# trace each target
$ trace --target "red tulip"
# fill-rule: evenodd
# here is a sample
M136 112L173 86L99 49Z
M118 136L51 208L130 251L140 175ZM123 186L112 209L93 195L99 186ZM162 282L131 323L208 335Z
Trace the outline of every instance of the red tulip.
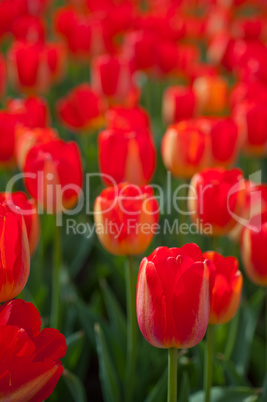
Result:
M52 393L63 371L62 365L59 359L65 356L66 352L66 342L64 336L55 329L51 328L46 328L41 331L41 318L35 306L20 299L16 299L4 304L0 308L0 354L1 358L0 377L0 401L3 402L9 401L18 402L26 401L31 402L41 402L47 399Z
M1 257L0 264L0 303L11 299L17 296L24 288L27 282L30 270L30 261L29 244L25 224L18 208L12 208L5 202L0 204L0 236L1 240L0 247L0 253Z
M180 86L174 86L166 89L163 96L162 105L162 109L163 119L166 124L172 124L180 121L181 120L192 118L195 112L195 105L196 101L194 93L191 88Z
M113 107L109 108L105 115L107 128L113 130L118 130L145 129L150 130L150 125L149 116L145 109L139 106L131 107L131 108L119 106L117 107Z
M161 75L173 74L173 75L177 72L179 56L179 49L177 43L171 41L167 41L159 40L156 49L156 72L157 72Z
M112 254L119 255L134 255L139 254L146 250L151 242L156 230L159 217L159 208L151 187L147 186L141 187L127 183L122 183L117 186L108 188L102 191L100 195L96 198L94 208L94 217L96 228L96 232L100 241L104 248Z
M267 151L267 121L266 106L259 102L243 102L235 106L233 113L233 117L238 125L241 142L243 150L248 154L256 156L262 156L266 155Z
M234 257L224 257L218 253L213 251L203 253L203 257L211 261L216 269L215 276L215 281L211 298L211 307L209 321L210 324L224 324L230 321L236 313L239 307L242 292L243 278L242 274L238 269L238 260Z
M203 257L197 245L191 243L179 248L158 247L149 257L143 259L140 266L137 284L137 293L136 300L138 324L145 339L155 347L164 348L191 348L200 342L205 334L208 323L210 311L210 303L214 280L214 268L212 263Z
M59 138L56 131L52 129L48 128L43 128L29 129L24 127L19 126L16 130L15 143L15 154L17 163L19 167L23 170L27 154L33 146L44 144L48 143Z
M227 170L221 167L205 169L195 174L192 179L190 184L188 208L190 212L191 219L195 222L202 221L204 225L210 225L212 229L212 235L217 236L227 234L236 225L236 219L241 215L245 200L245 186L242 171L238 169Z
M62 76L65 59L65 54L64 47L59 44L53 44L51 43L47 44L19 42L15 42L11 48L8 55L12 80L15 86L24 91L41 92L48 91L49 87Z
M125 35L124 40L124 44L123 49L125 56L129 59L131 64L134 71L143 71L147 72L152 71L155 65L155 41L157 40L157 36L154 33L141 30L137 31L133 31Z
M46 102L43 98L31 96L26 98L20 99L14 98L8 100L7 105L7 109L10 113L15 114L19 116L22 124L28 128L38 128L45 127L49 124L50 116L48 106Z
M107 175L114 179L116 183L127 181L134 184L141 185L147 184L151 179L155 169L156 159L156 152L153 140L149 131L145 128L137 129L132 128L128 129L105 130L100 133L98 139L98 155L100 172L104 175ZM113 185L112 181L109 177L103 176L104 182L108 185Z
M226 80L220 76L204 76L198 78L194 81L193 88L196 98L196 106L200 113L213 114L218 114L223 113L227 106L228 88Z
M240 215L240 222L237 222L235 226L229 234L230 238L238 242L240 241L241 232L244 225L247 225L249 221L252 216L260 214L267 209L267 185L265 184L260 185L256 184L249 180L245 180L245 202L242 211Z
M232 90L230 99L231 107L233 108L243 101L253 102L257 102L265 104L267 104L267 86L265 85L261 82L256 80L257 81L250 81L240 82L236 84L236 85Z
M0 111L0 133L1 131L0 140L0 165L7 166L11 166L15 164L14 148L15 146L15 130L16 126L20 121L17 115L14 115L6 111Z
M103 123L104 118L103 113L104 113L105 105L102 98L98 94L94 92L89 84L81 84L76 87L66 96L58 101L57 107L59 116L65 125L71 129L78 130L86 131L92 129L100 127Z
M184 178L190 178L197 172L205 166L210 163L209 156L209 137L193 123L185 121L181 121L181 122L170 126L167 130L163 137L161 145L161 151L163 162L167 170L170 170L174 176Z
M240 140L239 135L238 128L234 121L230 118L212 119L210 134L211 140L212 166L221 166L228 167L234 164L237 158L240 147Z
M267 287L267 263L266 265L267 257L267 211L265 210L264 212L258 215L254 215L243 229L241 236L241 255L243 264L246 272L250 280L257 285Z
M71 209L77 203L82 189L83 179L81 159L80 153L77 145L73 142L65 142L61 139L48 142L33 146L27 154L24 166L25 182L26 187L31 196L49 213L56 213L61 212L65 209Z
M26 227L30 249L31 254L34 252L37 246L39 238L40 228L39 216L37 212L37 208L34 199L28 199L26 193L20 192L8 193L0 193L0 204L7 203L11 208L16 210L16 207L19 207L21 215L23 216Z
M22 15L14 21L11 28L12 32L16 39L16 40L25 41L32 43L39 42L43 42L45 37L45 29L43 21L39 18L31 15Z
M131 93L135 87L133 80L129 61L121 56L117 56L103 55L105 56L100 56L94 59L92 63L92 86L99 94L108 98L111 103L118 102L123 102L124 104L131 95Z

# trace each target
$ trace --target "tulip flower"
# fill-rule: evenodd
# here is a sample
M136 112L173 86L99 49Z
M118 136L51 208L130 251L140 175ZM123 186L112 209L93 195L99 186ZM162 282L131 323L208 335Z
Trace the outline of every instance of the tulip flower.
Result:
M221 166L228 167L234 164L237 158L240 148L240 140L239 135L238 128L235 122L230 118L223 118L219 119L215 119L211 121L211 127L210 132L211 142L212 164L214 166Z
M111 254L120 255L134 255L139 254L146 250L152 240L155 229L159 216L159 210L157 202L153 194L153 190L148 186L139 187L129 183L122 183L117 186L104 189L95 201L94 210L94 217L98 236L101 243Z
M225 324L231 320L237 312L240 302L242 290L243 278L242 274L238 269L238 260L234 257L224 257L218 253L213 251L203 253L203 257L211 261L216 269L215 276L215 281L211 298L211 307L210 311L209 324L217 325L218 324Z
M6 73L6 66L4 60L0 54L0 97L1 99L5 91L6 87L6 80L7 82Z
M42 127L46 127L48 125L50 118L48 106L46 102L43 98L32 96L21 99L15 98L8 99L7 104L7 109L10 113L18 115L21 121L22 125L28 128Z
M163 137L161 145L161 152L164 164L167 170L170 170L174 176L182 178L190 178L197 172L209 163L209 137L201 130L195 124L191 124L190 122L183 121L181 122L170 126L167 130Z
M35 16L29 15L22 15L13 22L11 29L13 34L16 40L25 41L32 43L39 42L43 43L45 36L45 29L43 21L39 18Z
M209 318L211 297L214 279L214 268L210 261L205 259L197 245L191 243L179 248L158 247L149 257L145 257L141 263L137 283L137 293L136 300L138 324L145 339L155 347L164 348L191 348L200 342L205 334Z
M150 130L150 125L149 116L145 109L139 106L131 107L132 108L119 106L117 107L113 107L109 108L105 115L107 128L113 130L118 130L145 129Z
M169 365L168 402L177 401L177 349L193 347L201 341L205 334L209 320L211 297L214 280L214 267L212 263L203 257L197 245L191 243L179 248L158 247L150 256L143 259L140 265L137 283L136 308L139 327L146 340L155 347L169 349Z
M151 179L155 169L156 159L156 153L153 139L149 131L145 128L136 129L131 128L129 129L111 129L100 132L98 139L98 155L100 172L103 174L103 180L107 185L111 185L112 181L119 183L124 181L128 181L134 184L141 185L147 184Z
M92 62L92 86L95 91L101 95L107 97L110 103L125 103L133 105L137 103L139 97L134 95L132 100L132 94L135 90L135 87L129 61L123 56L102 55L95 58Z
M63 369L60 359L66 355L66 341L63 335L53 328L46 328L41 331L41 318L34 304L18 299L6 303L0 307L0 330L1 334L0 347L1 362L0 373L0 402L12 401L15 402L27 401L41 402L45 400L51 395L55 388L58 381L62 375Z
M267 86L261 82L256 80L255 81L241 82L237 83L234 87L231 93L230 100L231 106L233 110L238 104L248 101L248 103L253 102L257 102L267 104Z
M171 124L179 122L181 120L192 118L195 112L195 105L196 101L195 99L195 95L191 88L184 87L180 86L174 86L166 89L163 96L162 105L162 111L163 119L166 124Z
M81 159L80 153L77 145L73 142L66 142L58 139L32 146L27 154L23 170L25 177L25 185L30 195L49 213L57 213L61 212L65 209L71 209L77 203L82 189L83 179Z
M102 98L96 93L92 89L90 85L85 83L86 84L81 84L75 88L66 96L58 101L57 106L59 116L62 122L68 127L73 130L78 130L83 132L91 129L100 127L103 123L104 118L103 116L105 105Z
M64 48L61 44L46 43L48 44L34 43L28 43L19 41L14 43L9 51L8 58L11 74L11 76L14 86L23 91L30 92L46 92L52 84L60 79L63 73L63 69L65 60L65 53Z
M243 102L235 106L233 113L233 117L236 122L238 126L242 149L248 154L254 156L262 156L266 155L267 151L267 120L266 107L263 103L257 102Z
M125 35L124 39L123 52L130 62L134 71L142 71L147 72L152 71L155 65L155 40L157 40L157 37L154 33L141 30L137 31L133 31Z
M18 208L12 208L5 202L0 204L0 236L1 240L0 247L0 254L1 258L0 263L0 303L11 299L17 296L22 291L26 284L28 279L30 268L30 261L29 244L25 224Z
M228 88L227 84L224 78L220 76L203 76L196 79L193 84L193 90L195 94L196 98L196 106L200 113L209 114L221 114L225 110L227 106Z
M39 216L37 212L37 208L34 199L29 199L25 193L19 191L12 193L0 193L0 204L7 203L12 209L16 210L18 206L20 208L20 212L24 219L25 224L27 232L30 249L31 255L35 250L38 244L40 229L40 225Z
M257 285L267 287L267 263L266 265L267 257L267 213L265 209L265 211L257 215L252 216L250 220L247 224L243 229L241 235L241 255L243 264L246 272L250 280Z
M234 169L228 170L222 167L215 168L207 168L195 174L192 178L189 189L188 204L188 208L192 221L197 223L201 221L204 225L210 225L213 236L219 236L228 234L235 225L237 220L241 216L243 207L245 202L245 184L242 171L239 169Z
M23 126L19 126L16 130L15 135L15 155L17 163L21 170L23 170L27 154L33 146L48 143L59 138L56 131L52 129L48 128L40 128L30 129Z
M15 147L15 131L16 125L21 121L16 114L12 114L6 111L0 111L0 133L1 131L0 140L0 165L5 166L13 166L15 163L14 149Z

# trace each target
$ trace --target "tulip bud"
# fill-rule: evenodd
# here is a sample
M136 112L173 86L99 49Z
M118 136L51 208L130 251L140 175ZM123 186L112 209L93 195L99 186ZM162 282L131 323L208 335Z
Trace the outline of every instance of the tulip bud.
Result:
M210 132L211 142L212 164L214 166L221 166L228 167L234 164L237 158L239 152L240 146L240 142L238 128L235 122L230 118L223 118L219 119L214 119L211 123L211 127Z
M73 142L65 142L62 140L55 140L47 143L43 143L33 146L27 154L24 166L25 184L28 191L33 198L49 213L58 213L64 211L64 209L71 209L78 201L82 188L83 180L81 156L77 145Z
M168 128L162 139L161 150L163 162L167 170L170 170L174 176L184 178L190 178L197 172L205 166L210 163L209 158L209 137L194 124L194 123L183 121L182 122L172 125Z
M59 116L63 123L72 130L79 130L83 131L101 127L103 124L104 119L103 114L105 107L103 100L98 94L94 92L89 84L81 84L75 88L66 96L58 101L57 107Z
M100 133L98 139L98 154L100 171L103 175L107 175L114 179L116 183L127 181L134 184L141 185L147 184L151 179L155 169L156 159L156 152L154 142L150 133L146 128L138 129L131 128L127 130L105 130ZM112 180L105 176L103 176L103 181L108 185L113 184Z
M213 251L203 253L203 257L211 261L215 268L215 280L211 298L211 307L210 311L209 324L224 324L230 321L236 313L239 307L242 292L243 278L242 274L238 269L238 260L234 257L224 257L218 253Z
M96 232L103 247L112 254L119 255L134 255L139 254L146 250L151 242L156 229L159 217L159 208L151 187L147 186L141 187L127 183L122 183L117 186L108 188L102 191L100 195L96 198L94 208L94 216L96 228Z
M191 348L200 342L204 336L207 328L209 318L211 297L214 280L214 267L210 261L204 259L198 246L191 243L179 248L158 247L150 256L143 259L140 266L137 284L137 294L136 298L137 318L140 329L145 339L155 347L164 348Z
M241 248L241 255L243 264L246 272L250 280L257 285L267 287L267 263L266 265L267 257L267 211L253 216L243 229L241 235L241 240L240 244Z
M66 341L63 335L53 328L46 328L41 331L41 318L34 304L18 299L6 303L0 307L0 326L1 330L0 353L1 357L0 380L0 402L12 401L15 402L28 401L41 402L47 399L52 393L63 371L62 363L59 359L65 356L66 352Z
M193 88L196 98L196 106L200 113L213 114L221 114L225 110L227 106L228 88L227 83L223 77L217 76L205 76L197 78L194 82Z
M37 212L37 208L34 199L28 199L26 193L20 192L8 193L0 193L0 204L7 203L13 210L17 210L18 206L20 209L20 214L23 216L27 232L30 249L31 255L35 250L38 244L40 229L40 225L39 216Z
M18 207L12 208L5 202L0 204L0 237L1 241L0 246L0 254L1 258L0 263L0 303L11 299L17 296L24 288L27 282L30 270L30 261L29 244L25 224Z
M205 225L210 225L212 229L211 235L218 236L227 234L236 224L237 219L241 216L243 207L245 202L245 184L242 171L238 169L227 170L221 167L205 169L195 174L192 179L189 187L188 208L192 221L196 223L200 221Z
M180 86L174 86L166 89L163 96L162 105L162 111L163 119L166 124L172 124L180 121L181 120L192 118L194 114L195 110L195 95L191 88L184 87Z

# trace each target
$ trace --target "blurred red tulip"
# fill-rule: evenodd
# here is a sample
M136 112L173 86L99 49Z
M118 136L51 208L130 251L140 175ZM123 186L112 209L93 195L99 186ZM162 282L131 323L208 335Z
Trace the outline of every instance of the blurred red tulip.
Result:
M118 130L145 129L150 130L150 125L149 116L145 109L139 106L136 106L131 108L120 106L114 107L109 108L105 115L107 128L113 130Z
M155 225L157 225L159 217L159 208L151 187L147 186L141 187L128 183L122 183L117 186L108 188L102 191L100 195L96 198L94 208L94 218L97 230L96 232L100 241L104 248L112 254L119 255L135 255L144 252L150 244L155 233Z
M157 40L157 36L151 32L141 31L133 31L125 34L124 40L123 51L125 55L130 61L133 71L140 71L151 72L155 65L155 41Z
M202 340L205 334L209 319L211 296L214 280L214 266L209 260L205 260L198 246L192 243L179 248L158 247L149 257L143 259L140 266L137 284L137 291L136 302L138 323L141 331L146 340L155 347L164 348L189 348L194 346Z
M48 128L41 128L29 129L20 125L16 130L15 137L15 155L18 167L23 170L27 154L33 146L48 143L59 138L56 131L52 129Z
M39 18L31 15L22 15L13 22L11 29L13 34L16 39L22 41L26 41L30 43L43 42L45 37L45 29L43 21Z
M20 118L21 122L24 126L28 128L45 127L49 124L50 116L48 106L45 100L39 97L31 96L32 97L20 98L14 98L8 99L7 104L7 109L10 113L15 114Z
M73 142L65 142L60 139L32 146L27 154L23 170L25 177L25 185L30 195L49 213L58 213L64 211L64 209L71 209L77 202L82 191L83 179L82 165L81 158L78 146Z
M129 96L132 90L135 86L132 75L129 62L126 58L119 56L104 55L98 57L93 60L92 65L92 86L94 90L101 95L107 97L111 103L114 102L121 102L125 104L125 101Z
M162 104L162 111L163 119L166 124L172 124L180 121L186 119L193 117L195 110L195 105L196 101L195 99L195 95L191 88L187 87L179 86L173 86L166 89L163 95Z
M0 99L1 99L6 89L7 78L6 76L7 74L5 62L1 55L0 56Z
M243 229L241 235L241 240L240 244L241 248L241 255L243 264L246 272L250 280L257 285L262 286L267 286L267 263L266 265L267 257L267 211L263 212L263 213L253 216Z
M212 165L215 166L221 166L228 167L234 164L237 159L240 148L240 140L239 135L238 128L235 122L230 118L221 118L212 120L210 133L211 141Z
M242 81L236 84L233 89L231 93L230 99L231 107L233 108L243 101L252 102L258 102L267 105L267 86L261 82L257 80L253 81Z
M83 132L103 126L105 105L102 97L101 97L93 90L89 84L84 83L79 85L73 89L63 98L58 101L57 106L58 113L60 118L65 125L71 129L78 130Z
M14 153L15 149L15 130L16 126L20 121L16 114L12 114L6 111L0 111L0 165L5 167L9 166L13 166L15 163L15 157Z
M224 324L230 321L236 313L239 307L242 292L243 278L242 274L238 269L238 260L234 257L224 257L218 253L213 251L203 253L203 257L211 261L216 269L214 285L211 298L211 307L209 320L209 324L217 325L218 324Z
M201 169L210 164L209 137L193 123L185 121L181 121L181 122L170 126L164 134L161 145L161 151L163 162L167 170L170 170L174 176L182 178L190 178Z
M41 318L34 304L17 299L4 304L0 308L0 329L1 333L0 350L1 359L0 378L0 402L10 401L17 402L27 401L32 402L41 402L48 398L52 393L63 371L62 365L59 359L65 356L66 352L66 342L64 336L55 329L51 328L46 328L41 331Z
M195 94L196 98L196 106L199 113L210 114L220 114L224 112L227 107L228 95L228 86L226 81L223 77L219 76L205 76L196 78L193 84L193 90Z
M156 49L156 72L160 74L161 75L173 74L174 75L177 71L177 69L179 66L178 62L179 58L179 48L177 44L175 43L176 42L159 40Z
M29 244L25 224L19 209L18 207L12 208L5 202L0 204L0 236L1 240L0 249L1 258L0 265L0 302L4 302L16 297L23 289L27 282L30 270L30 259ZM2 390L0 386L0 394Z
M138 129L132 128L127 129L111 129L100 132L98 139L98 150L99 168L103 178L103 181L108 185L113 185L112 179L115 180L116 184L126 181L134 184L141 185L147 184L151 179L155 169L156 161L156 152L154 142L150 133L147 128L142 128Z
M241 232L244 225L248 224L249 219L253 216L260 214L267 209L267 185L263 184L259 185L248 180L245 180L245 203L241 213L241 218L240 222L237 222L235 226L229 234L229 237L238 243L240 240Z
M37 208L34 199L28 199L26 194L22 192L18 191L13 193L0 193L0 204L6 203L13 208L19 207L21 215L23 216L26 227L29 243L31 255L35 250L38 243L40 231L40 227L39 216L37 212Z
M244 101L236 105L233 111L233 117L236 122L238 126L242 149L248 154L254 156L262 156L266 155L267 151L267 120L266 105L262 103L258 102L248 102Z
M195 174L191 180L188 199L188 208L192 221L197 223L199 219L205 225L211 225L213 236L219 236L227 234L236 225L237 219L242 216L242 211L245 201L245 186L242 171L238 169L227 170L221 167L217 167L203 170Z
M42 44L38 43L28 43L19 41L14 43L9 52L8 58L10 66L11 78L14 85L23 91L30 92L47 92L52 84L61 78L65 62L65 51L63 46L59 44L53 43Z

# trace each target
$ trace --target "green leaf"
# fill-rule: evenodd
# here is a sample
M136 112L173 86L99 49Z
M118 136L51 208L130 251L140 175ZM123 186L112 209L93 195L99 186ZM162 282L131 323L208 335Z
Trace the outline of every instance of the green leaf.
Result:
M120 306L113 293L109 287L106 281L103 280L100 282L103 293L105 304L111 324L114 331L123 343L126 344L127 328L126 319L124 314Z
M221 356L221 359L218 359L225 371L231 385L238 386L249 386L249 384L247 380L237 372L235 365L232 362L225 359L224 360L224 356Z
M189 402L190 390L190 386L189 382L188 373L185 371L182 376L181 390L180 395L180 401L183 402Z
M211 390L211 401L214 402L254 402L258 401L258 394L257 390L251 388L243 387L232 388L218 387L213 387ZM200 391L191 396L190 402L203 402L205 399L205 395L204 391Z
M168 373L167 368L163 373L158 382L154 387L153 389L149 395L145 400L144 402L162 402L166 400L167 391L167 387Z
M107 347L106 341L105 341L103 332L99 324L95 324L95 330L97 347L97 351L99 362L99 371L102 388L103 395L105 402L117 402L121 401L120 387L116 372Z
M63 377L68 388L73 398L73 402L87 402L86 392L84 386L78 377L69 371L68 370L64 370Z
M240 316L238 329L236 339L235 346L233 350L232 356L232 360L234 364L235 364L240 375L245 375L249 361L250 355L250 351L256 327L263 304L264 298L264 291L260 288L252 297L243 307L240 312Z
M83 331L80 331L73 334L66 338L67 346L67 353L63 361L64 366L71 370L74 370L77 365L83 349L85 335Z

